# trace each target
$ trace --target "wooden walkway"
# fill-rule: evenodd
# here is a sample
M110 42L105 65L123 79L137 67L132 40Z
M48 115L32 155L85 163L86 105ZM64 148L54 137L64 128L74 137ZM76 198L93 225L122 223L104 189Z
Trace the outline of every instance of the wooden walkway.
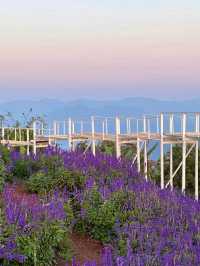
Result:
M143 152L144 164L144 174L146 179L148 179L148 144L153 141L159 142L160 150L160 184L162 189L169 186L173 189L173 180L179 169L182 168L182 192L185 193L186 185L186 159L193 149L195 149L195 174L194 178L195 186L195 199L198 199L199 181L198 171L199 167L198 156L199 151L200 129L200 113L182 113L161 113L157 115L145 115L139 118L131 117L126 118L114 117L92 117L88 120L83 120L79 121L70 118L64 121L54 121L51 126L46 126L40 122L35 122L32 128L16 128L4 127L0 128L0 143L4 145L17 146L22 146L27 147L27 153L30 153L30 146L35 154L38 148L44 148L62 141L67 141L69 149L74 149L77 143L86 142L90 145L93 153L95 156L97 142L108 141L114 142L116 147L116 156L120 159L122 145L135 143L137 151L132 163L136 163L138 171L141 172L141 152ZM164 174L164 146L169 144L170 160L170 179L166 182ZM173 144L182 144L182 160L176 170L173 166Z

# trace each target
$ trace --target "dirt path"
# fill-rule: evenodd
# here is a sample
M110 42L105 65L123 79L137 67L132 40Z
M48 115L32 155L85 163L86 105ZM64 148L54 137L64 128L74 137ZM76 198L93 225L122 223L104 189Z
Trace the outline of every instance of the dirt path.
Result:
M102 246L100 243L100 242L90 239L89 237L74 233L70 236L72 243L72 247L75 253L75 256L77 260L79 263L83 263L86 261L96 261L98 266L99 264L100 266L100 259L102 251Z
M88 237L84 235L82 235L75 233L73 233L69 236L72 243L72 249L74 253L74 256L77 262L82 266L84 262L91 261L95 261L97 264L97 266L101 266L100 259L102 251L102 247L101 243ZM60 261L58 265L59 266L64 266L67 264L63 261Z

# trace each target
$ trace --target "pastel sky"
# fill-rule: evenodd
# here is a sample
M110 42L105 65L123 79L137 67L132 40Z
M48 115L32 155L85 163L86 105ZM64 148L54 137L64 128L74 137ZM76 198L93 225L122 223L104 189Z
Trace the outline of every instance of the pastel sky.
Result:
M116 98L134 96L143 96L159 98L191 98L200 97L200 0L87 0L7 0L0 3L0 83L1 101L25 98L56 98L66 100L76 98Z

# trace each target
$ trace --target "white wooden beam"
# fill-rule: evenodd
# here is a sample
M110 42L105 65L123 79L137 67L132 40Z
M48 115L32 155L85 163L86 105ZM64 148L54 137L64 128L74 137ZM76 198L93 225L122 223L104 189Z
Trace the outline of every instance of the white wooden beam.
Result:
M141 139L137 138L137 169L140 174L141 169L140 160L140 140Z
M28 127L26 131L27 135L27 155L31 154L30 153L30 147L29 140L30 142L29 133L29 129Z
M182 160L174 172L172 176L172 180L174 178L182 166L183 162ZM191 147L189 149L186 154L186 160L187 158L195 146L195 143L193 143ZM170 180L169 180L166 185L165 187L167 188L169 186L170 182Z
M37 127L36 126L36 121L34 121L33 124L33 154L35 154L36 156L37 151L36 136L37 132L36 134Z
M182 142L183 140L182 147L182 163L183 161L182 166L182 192L185 193L186 185L186 144L185 140L186 128L186 115L187 114L183 113L182 118Z
M68 120L68 143L69 149L71 152L72 148L72 121L70 117Z
M95 120L93 116L91 117L91 121L92 135L92 152L95 157L96 154L96 149L95 134Z
M173 144L170 144L170 185L172 191L173 189ZM170 126L169 130L171 136L173 134L174 122L174 118L173 114L170 114L170 123L169 128Z
M148 165L147 150L147 142L145 139L144 144L144 176L147 181L148 175Z
M115 138L116 145L116 157L119 158L121 157L121 146L119 138L120 132L120 119L117 117L116 116L115 123L116 140Z

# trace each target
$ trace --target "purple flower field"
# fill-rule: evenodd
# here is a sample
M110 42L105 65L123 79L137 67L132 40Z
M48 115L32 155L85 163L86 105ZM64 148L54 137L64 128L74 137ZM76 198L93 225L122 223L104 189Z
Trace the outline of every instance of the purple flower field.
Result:
M142 266L163 266L200 265L200 205L191 198L183 196L177 191L161 190L155 184L145 181L143 177L138 174L131 162L123 159L118 160L113 156L98 153L95 158L90 152L85 154L78 152L68 152L57 149L49 148L43 153L39 153L36 157L32 155L28 157L16 152L10 153L10 159L6 166L6 175L15 178L19 171L27 175L22 182L27 185L27 190L36 192L40 195L27 195L21 198L15 195L14 187L6 185L2 194L4 226L0 225L0 230L9 231L4 239L0 241L0 261L6 265L6 261L13 260L18 265L26 265L27 254L23 253L24 249L16 241L17 237L27 233L26 229L38 232L40 224L56 222L58 226L62 227L64 221L65 227L69 227L74 230L88 235L102 242L105 247L101 259L103 266L125 266L129 265ZM96 266L98 262L85 262L84 266ZM73 258L72 262L68 261L66 265L80 265ZM45 179L45 192L41 184ZM26 164L20 167L22 161L26 161ZM48 263L47 265L57 265Z

